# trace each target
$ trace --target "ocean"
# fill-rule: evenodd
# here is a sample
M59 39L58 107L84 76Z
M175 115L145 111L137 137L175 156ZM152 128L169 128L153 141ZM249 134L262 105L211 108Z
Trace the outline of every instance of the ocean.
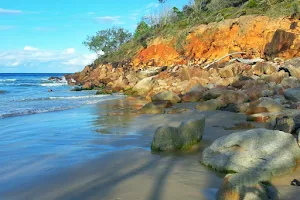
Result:
M62 74L0 74L0 181L0 200L2 194L12 191L16 188L21 188L34 182L43 180L46 177L63 169L67 169L71 166L86 162L99 156L109 152L120 151L141 146L139 136L134 135L134 133L124 129L132 118L131 115L117 116L111 116L107 114L119 109L127 110L126 99L123 95L119 94L109 95L95 95L96 91L71 91L72 86L68 86ZM62 80L48 80L50 76L60 77ZM149 148L147 143L144 148ZM51 88L52 92L48 92Z
M33 114L65 110L79 107L88 104L94 104L108 99L117 98L117 96L103 95L95 95L95 91L85 91L79 92L71 91L72 87L68 86L67 83L62 74L0 74L0 118L12 117L22 115L29 115ZM58 77L62 80L47 80L51 77ZM47 92L51 90L54 92Z

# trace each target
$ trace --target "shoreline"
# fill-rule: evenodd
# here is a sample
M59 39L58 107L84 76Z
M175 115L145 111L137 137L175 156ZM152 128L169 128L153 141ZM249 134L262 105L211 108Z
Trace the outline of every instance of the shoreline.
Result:
M5 193L1 195L7 199L20 199L24 198L35 199L83 199L131 199L180 199L184 198L191 199L211 199L219 188L225 175L214 171L200 164L200 160L203 149L209 145L216 139L224 135L226 135L239 130L225 130L224 127L230 127L237 123L246 121L246 116L242 114L233 113L221 111L208 111L202 112L207 118L205 132L202 140L196 150L191 152L165 153L151 153L150 146L155 129L162 124L178 125L184 117L193 116L193 111L184 113L178 114L144 115L136 115L131 119L126 126L119 126L123 124L122 115L106 115L116 123L113 125L119 127L119 133L126 132L130 135L119 135L121 138L114 141L120 150L105 153L83 163L74 165L50 175L42 177L35 181ZM106 112L125 110L132 105L137 104L132 100L126 100L118 103L118 100L111 100L108 102L102 103L100 107L107 107ZM186 103L179 106L189 108L193 107L194 103ZM110 134L106 137L112 137L117 136L114 134ZM130 148L126 150L122 150L122 146ZM99 140L97 144L100 145L104 142ZM121 121L116 121L117 117ZM106 114L102 113L102 117ZM38 195L44 194L42 197Z

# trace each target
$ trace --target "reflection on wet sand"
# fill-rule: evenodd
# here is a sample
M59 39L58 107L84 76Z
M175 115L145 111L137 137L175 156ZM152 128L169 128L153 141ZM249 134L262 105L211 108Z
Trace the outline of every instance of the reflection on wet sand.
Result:
M98 104L96 108L96 113L98 116L96 120L94 121L94 125L98 128L95 130L99 133L104 134L131 134L128 132L126 132L130 126L130 122L131 122L139 115L137 112L145 103L145 101L139 100L131 100L126 98L122 98L124 99L113 100L103 104Z

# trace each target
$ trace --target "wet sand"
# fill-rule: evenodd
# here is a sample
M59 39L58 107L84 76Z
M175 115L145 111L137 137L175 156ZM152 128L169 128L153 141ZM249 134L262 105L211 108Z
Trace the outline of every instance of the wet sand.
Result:
M233 126L237 123L246 122L246 115L219 111L208 111L203 113L206 117L206 128L201 142L192 152L167 154L168 153L156 154L151 153L150 146L154 132L157 127L166 124L174 126L179 125L182 120L193 116L193 111L180 114L146 115L137 115L133 113L131 109L127 109L129 105L127 100L119 100L100 105L101 115L94 123L102 123L107 131L108 137L120 137L120 139L98 140L94 143L101 145L108 144L116 146L121 150L104 154L79 165L72 166L67 169L58 171L49 175L42 176L30 183L16 187L2 193L3 199L79 199L128 200L139 199L143 200L206 199L213 199L216 192L220 186L225 175L220 173L215 172L201 165L199 162L202 150L209 145L216 139L222 136L240 130L224 130ZM298 177L300 173L299 171L274 179L273 183L277 188L281 195L281 199L296 199L298 187L289 186L291 180ZM177 104L176 107L194 108L195 104ZM263 127L263 124L255 124L256 127ZM107 114L102 113L105 107ZM125 136L121 138L120 134ZM125 151L123 147L127 147Z

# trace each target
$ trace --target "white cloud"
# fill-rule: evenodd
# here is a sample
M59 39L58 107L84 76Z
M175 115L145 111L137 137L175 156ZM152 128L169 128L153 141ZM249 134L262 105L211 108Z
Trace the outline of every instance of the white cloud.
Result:
M84 54L79 57L69 58L71 59L62 62L62 64L74 66L81 65L81 66L85 66L89 64L97 58L97 55L95 54Z
M96 53L86 54L82 54L76 52L75 48L70 48L63 50L58 51L50 50L40 50L31 46L26 46L23 50L15 51L10 51L0 52L0 66L7 67L17 67L21 68L27 66L44 67L46 72L48 66L53 66L57 69L62 70L66 72L73 72L81 70L85 66L92 63L97 57Z
M39 49L31 46L25 46L23 50L28 51L36 51Z
M125 24L121 21L121 17L119 16L104 16L100 17L95 17L96 22L102 23L106 23L119 24Z
M23 12L24 11L18 10L12 10L0 8L0 14L22 14Z
M12 63L11 62L11 66L19 66L20 64L20 62L16 61Z
M75 53L75 49L73 48L69 48L64 51L66 54L71 54Z

